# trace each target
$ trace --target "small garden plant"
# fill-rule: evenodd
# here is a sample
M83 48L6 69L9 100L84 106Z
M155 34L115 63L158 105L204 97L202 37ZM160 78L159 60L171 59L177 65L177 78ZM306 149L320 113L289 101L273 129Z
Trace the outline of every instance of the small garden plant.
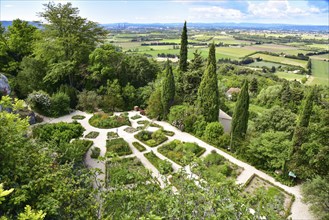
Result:
M174 136L175 134L173 131L163 130L163 133L168 136Z
M137 129L132 127L128 127L123 130L126 131L128 133L133 133L137 131Z
M131 119L134 120L142 118L142 116L135 114L137 115L132 116Z
M96 113L98 114L94 114L89 120L89 124L93 126L98 128L102 128L106 129L119 127L125 125L126 125L130 126L131 124L127 115L123 114L119 115L118 117L117 115L111 116L110 114L102 113Z
M91 153L90 157L94 159L97 159L100 155L101 149L98 147L94 147L91 149Z
M107 177L106 182L108 186L110 186L123 185L136 183L141 181L144 182L150 179L150 174L149 176L148 171L137 158L133 157L135 158L112 159L113 160L107 162L106 167Z
M161 174L167 174L172 172L173 171L172 164L167 160L162 160L155 155L153 151L150 152L143 155L158 169Z
M205 149L196 144L196 143L182 142L178 140L175 140L171 142L162 146L158 149L159 152L170 159L179 164L184 166L192 162L195 158L200 156L204 153Z
M107 133L107 137L108 139L117 138L119 137L117 133L115 132L111 132L111 131Z
M118 155L119 156L127 155L132 154L132 152L127 142L122 138L119 138L115 139L107 140L106 143L107 152L110 152Z
M132 143L135 148L136 148L141 152L145 151L146 149L143 145L138 142L134 142Z
M143 130L139 132L139 133L135 135L135 138L139 140L145 144L151 147L154 147L164 142L169 139L165 136L165 135L162 130L160 130L153 132Z
M86 117L82 115L75 115L71 117L73 118L71 119L78 120L82 120Z
M86 135L85 134L85 138L94 139L98 137L99 133L100 132L92 131Z

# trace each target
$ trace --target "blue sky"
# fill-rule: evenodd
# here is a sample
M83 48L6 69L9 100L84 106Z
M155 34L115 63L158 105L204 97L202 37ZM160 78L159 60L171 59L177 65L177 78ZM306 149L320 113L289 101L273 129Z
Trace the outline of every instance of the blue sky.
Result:
M75 0L71 1L55 0L52 2L61 3L72 2L73 6L80 8L80 15L90 20L102 23L131 22L129 23L180 23L185 20L188 22L202 22L207 23L220 22L231 22L244 23L248 22L259 23L307 24L318 25L329 25L329 0L219 0L215 1L191 0L157 0L139 1L135 0L129 1L116 1L112 0L108 1ZM18 18L25 20L40 20L36 13L43 10L43 5L49 1L37 0L32 1L26 0L17 1L11 0L0 0L0 20L12 20Z

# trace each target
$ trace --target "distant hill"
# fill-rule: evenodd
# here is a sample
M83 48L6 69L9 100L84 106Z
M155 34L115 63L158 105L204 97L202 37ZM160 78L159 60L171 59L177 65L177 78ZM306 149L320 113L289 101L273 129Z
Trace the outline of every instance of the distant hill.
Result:
M329 27L325 25L305 25L283 24L271 24L249 23L188 23L189 28L208 29L241 29L266 30L289 31L304 31L311 32L309 31L320 32L329 32ZM157 28L161 29L174 28L181 28L183 23L150 23L146 24L132 23L109 23L107 24L100 24L104 27L108 29L126 29L149 28ZM0 21L5 28L12 24L12 21ZM35 26L39 28L41 27L40 23L33 21L29 21L30 24Z
M35 21L28 21L28 23L36 27L41 28L41 24L39 22ZM12 25L12 21L0 21L1 22L3 27L7 28L8 26Z

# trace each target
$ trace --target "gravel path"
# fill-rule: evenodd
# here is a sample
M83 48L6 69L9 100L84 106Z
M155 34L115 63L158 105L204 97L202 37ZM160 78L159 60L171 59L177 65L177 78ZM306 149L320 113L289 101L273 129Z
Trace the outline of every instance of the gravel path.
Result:
M146 168L150 170L153 177L157 178L161 187L165 186L166 177L160 174L158 170L150 163L144 155L146 153L152 151L161 159L165 159L172 163L174 171L181 169L182 167L158 152L157 149L164 144L175 139L187 142L194 142L206 149L205 153L202 155L203 157L214 151L223 156L231 162L243 168L243 172L238 176L237 181L238 184L244 184L254 173L266 180L290 193L295 195L296 198L291 209L292 214L288 216L295 220L306 220L317 219L311 215L306 204L302 203L301 199L300 186L289 187L278 182L272 177L250 165L235 158L229 154L214 147L187 133L181 131L166 122L160 121L156 121L156 123L162 126L165 130L174 131L175 135L171 137L168 137L168 141L158 146L153 148L141 143L147 150L140 153L131 143L137 141L134 137L134 133L129 133L123 130L128 126L123 126L118 128L106 129L100 129L92 126L87 122L93 115L80 111L76 111L68 115L56 119L48 118L44 118L44 123L71 122L73 121L71 117L75 115L84 115L86 118L82 120L78 120L85 129L84 136L93 130L99 132L99 136L94 139L89 139L94 142L94 146L100 147L101 151L100 156L105 156L106 148L107 132L111 131L116 133L126 141L128 142L133 154L125 157L130 157L134 156L138 158ZM103 185L105 181L105 162L101 162L96 159L90 158L91 150L89 150L86 155L85 162L88 167L100 169L97 178L97 182L95 182L95 186ZM130 120L134 128L140 125L136 121L145 120L150 120L143 115L140 119ZM190 170L189 166L184 167L186 172L195 178L197 178ZM129 118L139 113L135 111L129 111ZM152 126L148 129L154 129Z

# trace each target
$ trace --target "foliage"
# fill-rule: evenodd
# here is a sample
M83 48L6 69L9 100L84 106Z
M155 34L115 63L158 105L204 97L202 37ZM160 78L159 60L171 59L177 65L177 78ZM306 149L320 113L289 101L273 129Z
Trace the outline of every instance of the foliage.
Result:
M107 181L107 185L109 186L113 186L124 185L128 184L144 182L150 178L148 174L148 172L137 158L133 157L134 158L114 159L111 160L106 163ZM121 207L123 204L125 203L121 203ZM112 205L115 204L114 202ZM103 213L106 214L106 212Z
M251 143L247 146L244 156L249 159L247 160L258 168L270 171L273 171L283 169L286 158L288 158L289 152L291 148L291 141L289 141L289 134L281 131L276 132L272 131L270 131L260 134L260 136L255 138L251 140Z
M18 216L18 220L43 220L45 218L46 214L47 213L43 213L43 211L36 211L32 210L31 206L27 205L24 209L24 213L20 213Z
M250 84L250 89L249 89L251 93L256 94L258 93L258 83L257 78L253 78Z
M71 117L72 119L77 120L82 120L86 117L82 115L75 115Z
M329 189L329 181L328 177L322 177L318 176L313 179L305 183L302 187L303 200L308 203L311 204L310 208L311 210L314 214L316 216L320 219L328 219L329 215L329 202L328 193L327 193Z
M205 118L207 122L217 121L218 120L219 108L219 100L218 96L219 94L217 82L216 68L215 47L213 43L209 50L208 63L208 65L202 77L202 78L198 91L198 99L197 97L198 108L200 112ZM215 59L215 61L212 60Z
M281 85L273 85L275 86L270 86L261 90L257 97L257 103L262 106L268 107L268 108L276 104L279 104L278 97L280 97L279 94L281 93L282 87Z
M290 133L291 135L292 136L296 122L296 115L289 110L290 109L285 109L278 106L274 106L265 114L260 115L260 116L255 119L255 127L256 131L263 133L264 132L272 130L275 131L281 131Z
M166 119L169 112L170 107L173 105L175 94L175 84L174 77L172 72L172 68L168 60L166 64L166 72L163 81L162 80L161 98L163 113L163 118Z
M185 20L181 36L180 54L180 56L179 67L180 71L185 72L187 71L187 67L188 65L187 61L188 51L188 40L187 31L186 22Z
M203 139L209 143L213 145L218 146L220 145L220 138L224 133L224 129L222 125L218 122L212 122L207 124L205 131L203 135Z
M224 181L227 177L231 177L236 178L238 175L238 166L227 161L224 157L220 155L215 152L211 152L211 154L207 155L204 159L200 160L197 161L196 166L194 166L192 171L194 172L201 177L208 181L219 182L220 182Z
M99 136L99 132L93 131L92 131L85 135L85 138L95 139L96 138Z
M94 159L97 159L100 155L101 149L98 147L94 147L92 148L91 149L91 153L90 157Z
M95 127L99 128L103 128L107 129L111 128L120 127L124 125L126 125L130 126L131 124L129 120L128 116L122 114L118 116L119 115L110 116L109 114L101 113L96 113L98 114L94 114L89 120L89 124Z
M150 132L150 131L143 130L136 134L134 137L142 142L147 145L151 147L154 147L164 142L169 139L165 136L165 135L161 129L158 130L154 132Z
M148 106L146 110L147 114L150 118L156 118L161 119L161 117L163 114L163 107L161 97L161 89L156 89L152 94L150 97L148 101Z
M135 148L136 148L141 152L145 151L146 149L143 145L138 142L134 142L132 143Z
M69 96L64 93L60 92L53 94L50 100L51 104L50 111L51 111L51 115L56 117L64 115L68 113L69 113L70 107L70 100Z
M119 156L132 154L132 152L127 142L122 138L119 138L115 139L107 140L106 143L107 153L110 152L117 154Z
M78 92L75 88L71 87L68 85L61 85L59 91L60 92L65 93L68 97L69 95L70 101L70 108L74 109L74 107L75 109L78 103L78 98L77 96Z
M110 139L119 137L117 133L115 132L111 132L111 131L107 133L107 138Z
M232 140L231 141L231 147L232 149L232 146L235 151L237 146L236 147L235 141L242 140L245 138L247 130L248 125L249 111L249 100L248 85L248 81L245 80L243 84L242 88L237 100L234 111L232 120L231 131Z
M45 92L40 90L41 91L35 91L29 95L27 99L27 103L31 106L32 109L38 112L48 115L50 114L49 110L51 106L51 99L49 95Z
M83 111L93 112L98 107L101 100L101 99L97 94L95 91L91 91L83 90L82 92L78 94L78 108L82 110Z
M298 126L303 127L308 127L310 118L312 113L313 106L313 102L315 95L315 87L313 87L307 96L305 100L302 109L302 113L301 111L300 116L298 122Z
M175 134L173 131L163 130L163 133L168 136L174 136Z
M83 163L84 157L88 150L93 144L94 143L90 140L84 140L76 139L78 140L74 140L70 143L61 142L56 149L58 159L59 163L64 164L64 163L73 162L76 164Z
M159 152L170 159L179 164L184 166L190 163L196 158L203 154L205 150L205 149L197 145L196 143L182 142L178 140L174 140L169 143L162 146L158 149Z
M153 151L150 152L145 154L145 157L158 169L161 174L167 174L173 171L173 170L172 166L170 162L166 160L162 160L155 155Z
M105 88L106 92L101 103L101 107L102 107L104 111L109 111L122 110L124 107L124 101L122 95L121 87L117 79L116 79L112 82L108 80L107 83L107 87Z
M131 119L133 120L140 119L142 116L135 114L137 115L132 116Z
M33 132L33 136L43 141L53 141L57 143L65 142L69 142L72 138L80 138L85 130L79 123L75 122L71 123L59 122L60 123L50 124L45 124L34 127Z

